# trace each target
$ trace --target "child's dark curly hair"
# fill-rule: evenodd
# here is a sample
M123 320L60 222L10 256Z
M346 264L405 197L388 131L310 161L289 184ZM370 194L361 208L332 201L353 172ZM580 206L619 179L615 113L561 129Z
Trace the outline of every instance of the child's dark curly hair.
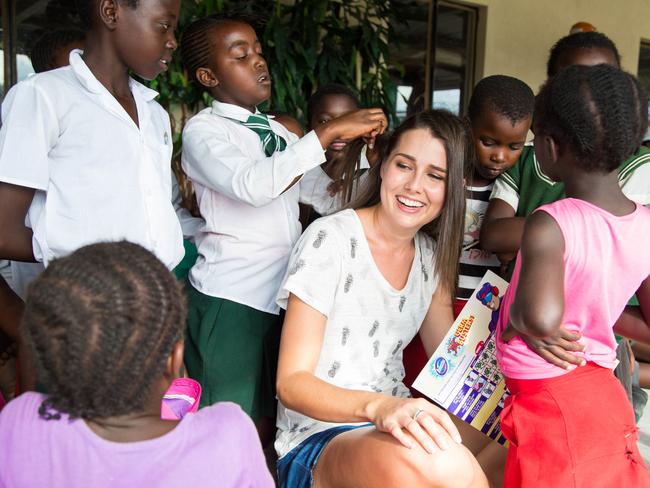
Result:
M96 8L98 0L75 0L77 11L83 25L86 29L90 29L92 27L93 19L93 10ZM116 0L132 9L137 9L141 0Z
M233 22L247 24L255 29L256 25L255 19L238 13L230 12L213 14L199 19L193 22L184 30L180 44L181 60L191 80L200 88L205 89L196 76L196 71L200 68L208 66L211 52L211 41L208 34L215 29L224 24Z
M568 146L581 166L590 171L611 172L638 149L647 126L647 96L635 77L612 66L603 64L595 66L570 66L546 82L536 98L534 120L535 135L547 134Z
M565 36L557 41L551 49L549 54L549 58L547 64L547 75L549 78L557 74L559 62L562 56L568 51L579 49L602 49L611 51L616 59L617 66L620 67L620 55L613 41L603 34L599 32L579 32Z
M86 246L66 257L54 260L29 288L22 325L22 333L33 355L37 381L49 393L38 413L47 420L60 418L60 413L67 413L72 418L104 418L128 414L142 410L156 382L160 379L174 344L182 338L186 317L184 300L180 285L163 264L151 253L138 245L124 241Z
M39 73L53 69L53 62L57 51L76 42L80 42L84 40L85 36L85 32L75 29L66 29L64 30L56 30L51 32L47 32L40 37L34 45L31 52L30 57L34 71Z
M490 110L508 119L513 124L532 116L534 105L534 94L530 87L522 81L513 77L502 75L494 75L482 79L475 87L469 102L468 113L469 120L476 120L483 110Z

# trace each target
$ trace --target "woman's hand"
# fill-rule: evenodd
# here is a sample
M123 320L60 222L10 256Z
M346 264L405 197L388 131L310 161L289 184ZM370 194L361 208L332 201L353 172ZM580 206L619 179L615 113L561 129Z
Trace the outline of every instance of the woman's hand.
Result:
M528 346L531 350L548 362L564 369L569 369L573 366L582 366L586 363L585 359L573 353L577 352L583 352L586 347L578 342L581 338L580 333L569 332L561 326L555 334L542 338L532 336L519 332L509 324L500 337L502 341L507 342L518 335Z
M450 448L452 442L462 442L459 432L447 413L431 403L423 399L399 398L381 395L382 397L371 402L369 406L369 418L378 430L392 435L402 444L409 449L414 447L413 438L429 453ZM410 432L410 436L405 431Z

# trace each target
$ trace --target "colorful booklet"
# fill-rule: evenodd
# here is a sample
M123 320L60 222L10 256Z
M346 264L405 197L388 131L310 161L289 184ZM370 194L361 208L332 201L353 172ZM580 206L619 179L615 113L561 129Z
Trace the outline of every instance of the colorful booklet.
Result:
M413 387L461 419L501 444L505 444L506 440L500 431L499 416L508 394L503 377L497 365L496 354L495 334L501 300L509 283L488 270L479 286L473 293L442 342L414 382Z

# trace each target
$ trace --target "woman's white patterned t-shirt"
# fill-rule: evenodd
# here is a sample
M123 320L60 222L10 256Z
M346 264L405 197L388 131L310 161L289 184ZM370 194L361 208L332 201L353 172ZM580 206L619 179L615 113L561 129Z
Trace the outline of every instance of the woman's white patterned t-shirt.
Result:
M288 268L278 296L278 304L286 309L289 293L293 294L327 317L321 352L314 374L319 378L341 388L370 391L401 397L409 396L409 391L403 383L404 371L401 353L418 331L427 312L437 284L434 262L434 241L422 233L417 233L415 239L415 254L406 285L400 290L394 289L385 279L374 262L360 221L355 211L345 210L315 221L304 233L292 251ZM311 435L340 424L317 421L286 408L279 402L277 424L279 430L275 445L280 457Z

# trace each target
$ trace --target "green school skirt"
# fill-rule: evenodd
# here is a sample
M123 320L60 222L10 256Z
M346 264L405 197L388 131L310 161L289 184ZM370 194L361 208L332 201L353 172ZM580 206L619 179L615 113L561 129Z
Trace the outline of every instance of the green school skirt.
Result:
M208 406L220 401L231 401L237 403L255 422L261 417L275 417L276 411L275 384L281 326L280 317L228 300L209 296L201 293L188 283L188 324L185 345L185 365L190 377L200 382L202 387L201 407Z
M198 252L197 248L195 244L189 240L185 239L183 242L184 250L184 256L180 263L171 271L179 281L184 281L187 279L189 272L192 267L196 262L198 257Z

